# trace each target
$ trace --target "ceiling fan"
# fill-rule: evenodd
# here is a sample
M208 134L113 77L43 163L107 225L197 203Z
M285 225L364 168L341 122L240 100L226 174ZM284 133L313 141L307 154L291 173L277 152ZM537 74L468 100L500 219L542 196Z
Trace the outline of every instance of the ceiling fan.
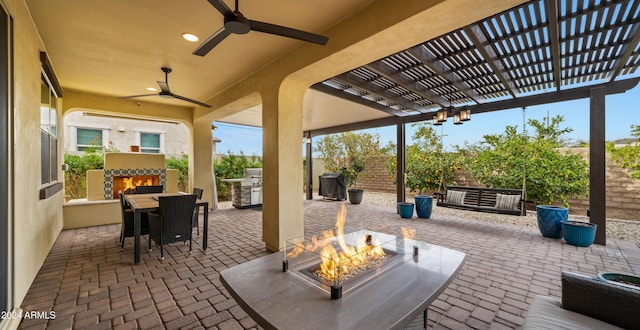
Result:
M235 34L246 34L251 30L266 33L273 34L323 45L327 43L328 37L287 27L247 19L238 9L238 0L235 0L235 10L233 11L225 4L223 0L208 0L208 2L218 10L224 17L224 25L216 32L200 45L193 53L195 55L204 56L212 50L216 46L232 33Z
M162 67L161 69L165 74L165 81L157 81L161 91L158 93L146 94L126 96L120 98L126 99L142 97L151 96L159 96L167 98L173 98L189 102L207 108L211 108L211 105L201 102L182 96L175 94L171 92L168 83L168 74L172 72L172 69L167 67Z

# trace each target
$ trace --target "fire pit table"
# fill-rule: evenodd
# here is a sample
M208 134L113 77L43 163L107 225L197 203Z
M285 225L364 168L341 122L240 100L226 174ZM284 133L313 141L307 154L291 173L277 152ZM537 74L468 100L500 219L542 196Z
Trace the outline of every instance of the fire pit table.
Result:
M258 324L266 329L291 329L312 328L335 329L400 329L417 320L426 327L426 312L428 307L458 274L465 257L464 253L443 247L414 240L366 230L318 240L308 243L297 240L288 241L284 251L266 256L226 269L220 273L221 282L237 302ZM340 251L359 244L357 255L368 254L360 247L368 245L385 253L382 261L374 261L375 266L365 267L356 262L363 271L357 275L338 276L334 279L315 278L323 259L337 260L323 251L309 249L311 245L320 246L334 246ZM335 269L343 269L347 263L352 264L351 255L333 263L341 265ZM348 275L360 272L349 270Z

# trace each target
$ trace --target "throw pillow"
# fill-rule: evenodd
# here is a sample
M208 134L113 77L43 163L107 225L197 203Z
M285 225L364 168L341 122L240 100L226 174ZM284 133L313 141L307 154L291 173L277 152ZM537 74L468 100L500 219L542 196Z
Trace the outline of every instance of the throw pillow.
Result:
M519 195L510 195L497 193L496 196L496 201L495 208L502 209L510 209L514 210L518 209L518 204L520 201L521 196Z
M460 204L458 205L464 204L464 199L466 195L466 192L460 191L449 191L451 190L447 191L447 197L446 199L447 203L452 204Z

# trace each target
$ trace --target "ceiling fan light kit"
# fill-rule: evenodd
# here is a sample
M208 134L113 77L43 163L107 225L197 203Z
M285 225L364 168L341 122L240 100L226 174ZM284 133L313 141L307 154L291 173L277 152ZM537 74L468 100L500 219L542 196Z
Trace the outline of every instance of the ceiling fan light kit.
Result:
M225 4L223 0L209 0L207 1L224 16L224 25L193 51L193 55L204 56L231 34L245 34L250 31L254 31L277 35L292 38L321 45L325 45L328 41L328 37L287 27L258 21L249 20L238 10L238 0L235 1L235 10L233 11Z

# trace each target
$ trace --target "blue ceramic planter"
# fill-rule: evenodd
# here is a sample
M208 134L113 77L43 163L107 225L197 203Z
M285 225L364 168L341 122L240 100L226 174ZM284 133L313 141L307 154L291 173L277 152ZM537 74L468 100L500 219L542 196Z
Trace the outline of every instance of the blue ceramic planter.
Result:
M536 209L538 226L541 234L545 237L558 239L562 237L562 231L561 222L568 220L568 209L564 207L540 205L536 207Z
M568 244L580 247L588 247L594 243L597 227L597 225L591 223L575 221L562 221L561 225L562 227L562 233L563 237Z
M399 204L398 202L398 209L399 213L402 218L412 218L414 210L414 204L412 203L404 203L400 202Z
M415 196L415 207L417 215L419 218L423 218L427 219L430 218L432 212L433 198L430 196L422 195L419 195Z

